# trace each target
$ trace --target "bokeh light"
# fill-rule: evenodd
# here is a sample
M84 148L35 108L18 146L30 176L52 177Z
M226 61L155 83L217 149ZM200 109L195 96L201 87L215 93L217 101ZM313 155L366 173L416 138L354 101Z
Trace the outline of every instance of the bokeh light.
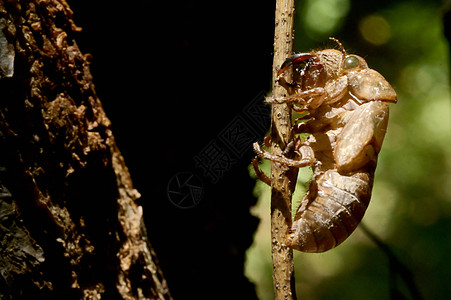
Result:
M384 44L388 42L391 36L391 32L389 23L380 15L369 15L361 20L359 24L359 28L360 32L365 40L374 45L379 46Z
M328 35L335 30L346 15L350 6L349 0L307 0L305 4L305 9L303 10L302 19L308 34L312 36L320 35L321 36Z

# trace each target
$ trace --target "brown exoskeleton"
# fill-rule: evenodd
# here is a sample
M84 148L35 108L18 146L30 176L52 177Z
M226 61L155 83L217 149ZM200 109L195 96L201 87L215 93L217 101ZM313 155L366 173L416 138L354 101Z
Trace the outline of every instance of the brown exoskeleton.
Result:
M260 157L289 166L300 167L311 166L313 170L313 177L308 190L297 211L286 244L294 249L306 252L323 252L339 245L353 232L362 219L370 200L377 159L386 131L389 113L388 102L397 102L396 92L380 73L369 68L365 60L358 55L348 55L339 41L331 38L339 44L341 51L330 49L297 54L287 59L278 72L278 82L292 95L278 98L266 98L266 102L272 104L289 103L295 111L304 111L308 114L293 125L292 141L288 145L284 152L294 151L295 158L289 158L284 155L274 155L261 149L258 143L254 143L254 150ZM281 75L288 67L304 65L294 83L288 83ZM257 174L263 182L270 184L270 179L258 169L258 163L256 158L253 163ZM295 135L300 132L311 133L305 141Z

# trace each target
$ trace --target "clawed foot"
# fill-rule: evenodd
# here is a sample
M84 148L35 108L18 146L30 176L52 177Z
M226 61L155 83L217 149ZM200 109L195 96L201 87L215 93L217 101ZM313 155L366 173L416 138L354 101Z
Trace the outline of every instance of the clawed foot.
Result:
M297 153L301 156L301 159L294 159L288 158L283 155L275 155L261 149L259 143L254 143L253 146L256 153L261 157L269 160L275 162L286 165L291 167L295 167L299 168L313 165L314 159L314 153L310 146L301 146L299 150L295 151Z

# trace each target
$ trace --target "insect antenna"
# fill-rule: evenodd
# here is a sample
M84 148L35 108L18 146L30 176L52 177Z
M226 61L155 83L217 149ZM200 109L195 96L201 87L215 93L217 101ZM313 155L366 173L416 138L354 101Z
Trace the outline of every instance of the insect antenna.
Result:
M335 41L339 46L343 54L343 55L347 55L346 51L343 46L341 42L337 39L333 37L329 37L329 39Z

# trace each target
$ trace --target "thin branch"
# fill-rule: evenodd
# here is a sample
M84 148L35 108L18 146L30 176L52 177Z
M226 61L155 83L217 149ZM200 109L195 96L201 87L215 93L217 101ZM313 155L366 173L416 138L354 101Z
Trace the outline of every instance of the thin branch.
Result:
M293 250L287 247L284 243L291 226L291 198L295 187L298 170L297 168L288 167L278 163L272 163L271 172L271 230L274 290L276 300L283 299L296 299L294 277ZM275 81L277 72L283 62L288 56L292 54L294 17L294 0L276 0L273 71L273 97L277 97L286 96L286 91L279 85ZM291 133L291 106L288 104L272 104L272 122L271 137L272 141L271 150L274 155L280 155L283 151L289 142ZM287 71L284 76L291 76Z
M399 259L384 242L369 229L365 224L361 223L360 227L364 232L378 247L389 259L390 270L391 292L392 299L399 299L400 293L397 287L396 280L396 274L398 274L404 282L411 295L412 299L418 300L422 300L423 298L414 280L414 277L410 269L403 263Z

